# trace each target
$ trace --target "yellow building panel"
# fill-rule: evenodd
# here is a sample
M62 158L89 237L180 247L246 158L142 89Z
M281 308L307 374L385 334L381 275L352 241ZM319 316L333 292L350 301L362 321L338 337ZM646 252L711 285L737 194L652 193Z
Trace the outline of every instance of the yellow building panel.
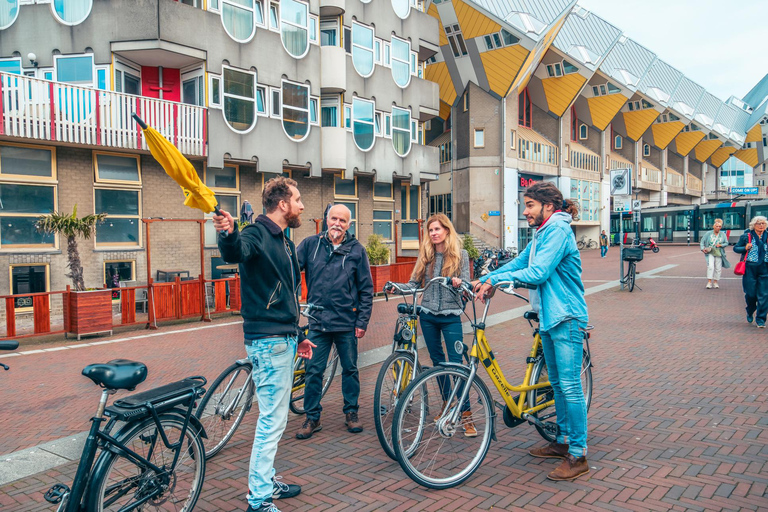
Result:
M440 106L439 115L443 120L447 120L451 113L451 105L448 104L442 101L440 101Z
M757 148L750 148L738 150L732 155L737 158L753 168L757 166L759 161L758 152Z
M483 65L491 90L501 96L505 95L509 88L511 83L522 64L528 54L528 50L519 45L517 45L480 53L480 55Z
M605 96L591 97L587 99L593 126L600 131L605 130L608 125L619 112L628 99L623 94L612 94Z
M567 17L567 13L564 13L561 18L536 45L526 58L510 87L505 93L515 90L521 91L525 88L533 73L539 64L543 56L550 47Z
M549 111L560 117L564 114L566 110L576 96L577 96L587 79L578 73L574 73L568 75L543 79L542 83Z
M623 117L628 137L635 142L639 140L643 134L658 117L659 112L654 109L646 109L644 110L625 112L623 113Z
M694 154L696 159L697 160L703 163L722 145L722 142L718 140L702 140L695 148Z
M756 124L753 128L748 131L746 137L745 142L757 142L761 141L762 137L761 124Z
M500 31L502 27L489 18L460 0L454 0L453 5L463 36L465 40Z
M449 72L445 62L436 62L427 66L425 72L425 78L438 84L440 93L440 99L450 105L452 105L457 95Z
M706 136L702 131L692 131L688 132L682 132L675 137L677 151L680 155L685 156Z
M673 122L661 123L655 123L651 125L651 129L655 146L661 149L665 149L670 144L677 134L681 132L685 125L680 121L671 121Z
M736 148L732 147L721 147L714 152L711 157L711 161L714 166L718 168L724 164L732 154L736 152Z
M441 47L449 44L443 26L442 22L440 18L436 4L432 3L428 10L428 14L438 20L439 24L439 44Z

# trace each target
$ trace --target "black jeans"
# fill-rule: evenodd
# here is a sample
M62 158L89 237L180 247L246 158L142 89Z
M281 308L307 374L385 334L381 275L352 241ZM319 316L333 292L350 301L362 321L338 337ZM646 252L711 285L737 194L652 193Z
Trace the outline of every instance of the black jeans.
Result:
M755 263L747 262L745 266L745 274L742 279L743 281L743 290L745 294L746 309L747 315L755 315L755 320L757 324L765 324L768 313L768 264L764 263Z
M313 356L306 364L304 403L307 419L318 421L322 412L321 399L323 376L332 347L335 343L342 368L342 391L344 402L343 413L358 412L358 400L360 392L360 383L357 365L358 357L357 339L353 331L329 333L309 330L308 339L318 346L313 349Z
M446 362L446 351L450 363L462 363L463 357L463 348L459 347L461 351L457 351L456 346L457 342L463 344L463 337L461 317L457 315L435 315L430 313L422 312L420 316L420 323L425 342L428 349L433 366L437 366L442 362ZM447 401L451 390L449 381L444 377L438 379L443 400ZM470 410L468 400L462 407L462 411ZM441 333L445 343L445 351L441 338ZM463 389L458 389L457 396L461 393Z

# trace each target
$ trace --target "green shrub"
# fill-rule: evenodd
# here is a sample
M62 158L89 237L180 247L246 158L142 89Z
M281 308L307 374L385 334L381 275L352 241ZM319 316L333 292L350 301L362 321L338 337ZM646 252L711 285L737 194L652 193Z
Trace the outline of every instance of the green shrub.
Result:
M469 258L473 260L478 259L480 256L479 250L475 247L473 239L469 234L465 234L463 238L463 249L467 251Z
M389 262L390 252L389 248L383 243L383 238L377 234L373 234L368 237L368 241L366 247L368 258L371 265L384 265Z

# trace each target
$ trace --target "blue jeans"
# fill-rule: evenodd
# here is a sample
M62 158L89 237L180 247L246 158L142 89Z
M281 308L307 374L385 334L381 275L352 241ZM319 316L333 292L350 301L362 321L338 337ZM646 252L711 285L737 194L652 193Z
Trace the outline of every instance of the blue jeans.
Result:
M319 421L322 412L321 399L323 380L323 376L332 347L335 343L338 352L342 370L342 391L344 403L343 410L345 414L358 411L358 400L360 392L360 383L357 365L358 357L357 339L353 331L330 333L315 331L310 331L307 338L318 346L313 349L313 357L306 362L306 369L304 397L304 405L307 419Z
M605 257L608 251L608 246L600 246L601 253L601 257Z
M579 321L567 319L546 332L540 332L550 382L553 388L559 431L557 443L569 443L569 453L578 458L587 454L587 409L580 378L582 362L583 334L579 329Z
M461 363L463 359L463 337L461 317L457 315L436 315L421 311L420 316L420 323L422 331L432 364L436 367L441 363L446 361L446 351L449 363ZM447 378L442 377L439 381L443 400L447 401L450 394L450 384ZM462 405L462 411L469 410L469 402ZM445 351L441 338L441 333L445 343ZM458 348L462 351L457 351L457 342L462 345ZM461 388L457 393L461 393Z
M287 425L289 405L293 379L293 365L297 347L297 339L295 335L289 335L258 339L245 346L248 357L253 365L252 378L254 383L259 412L250 462L248 483L249 491L247 498L250 505L257 507L264 501L270 501L273 492L274 462L279 441Z

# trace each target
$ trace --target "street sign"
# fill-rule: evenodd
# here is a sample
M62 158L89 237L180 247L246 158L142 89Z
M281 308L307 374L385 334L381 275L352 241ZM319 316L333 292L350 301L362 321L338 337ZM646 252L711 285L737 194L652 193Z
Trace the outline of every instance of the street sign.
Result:
M611 196L624 195L631 195L631 178L630 169L615 169L610 171L610 192Z
M759 187L729 187L729 194L734 195L738 194L743 195L755 195L759 194Z
M633 223L637 223L640 222L640 211L638 210L634 210L633 213Z
M630 195L618 195L613 197L613 211L616 212L627 213L631 212L632 200Z
M641 200L633 200L632 203L632 211L635 212L640 212L641 210Z
M488 214L490 216L500 216L500 211L489 211Z

